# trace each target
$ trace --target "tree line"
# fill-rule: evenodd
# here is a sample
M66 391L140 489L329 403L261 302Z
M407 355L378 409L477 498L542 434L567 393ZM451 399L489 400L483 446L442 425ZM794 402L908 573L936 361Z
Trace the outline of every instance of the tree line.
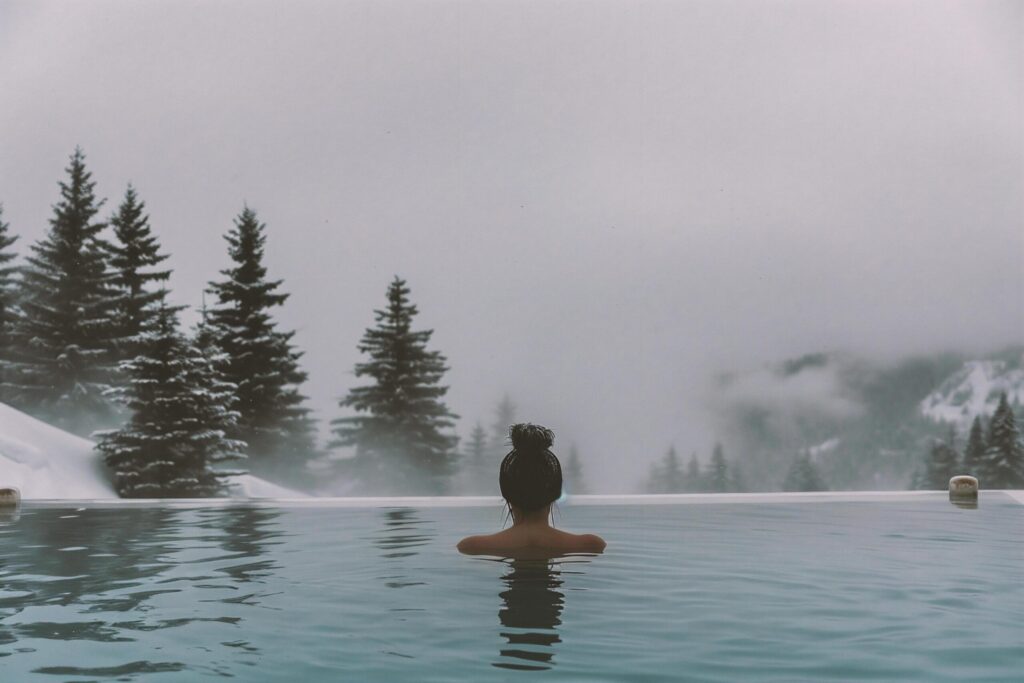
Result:
M976 416L973 420L963 452L956 447L956 434L952 428L946 440L934 440L924 458L922 467L915 477L912 488L934 490L947 490L950 478L957 475L966 474L976 477L981 488L992 489L1015 489L1024 488L1024 448L1014 412L1008 400L1006 392L1001 392L997 407L988 422L988 429L983 425L983 416Z
M224 492L227 478L240 472L223 464L244 459L247 470L270 477L302 472L306 463L317 455L313 424L299 388L306 378L288 332L279 330L269 311L288 299L263 266L264 228L251 208L245 207L226 236L232 266L207 286L214 301L194 330L182 331L177 317L182 307L168 303L169 256L164 253L136 188L129 184L119 205L105 220L99 215L106 200L98 198L81 148L73 151L45 237L32 245L22 265L13 265L15 237L0 218L0 400L73 433L95 436L119 495L130 497L217 495Z
M74 150L45 237L32 245L20 265L13 249L17 240L0 214L0 400L73 433L94 436L119 494L130 498L224 495L232 478L247 471L294 487L312 489L325 480L345 480L354 494L496 494L496 469L508 450L507 428L516 421L516 406L507 395L498 404L491 424L476 423L461 447L455 428L458 418L445 403L447 358L429 346L433 330L417 329L409 285L397 275L388 285L385 300L357 345L364 359L353 368L359 383L338 402L344 414L330 422L331 439L325 450L317 444L316 427L301 389L307 378L291 331L282 330L272 315L289 297L263 264L268 231L253 208L244 206L225 235L230 265L208 283L198 324L185 331L178 318L183 307L169 304L168 281L172 272L137 189L129 184L119 205L106 219L82 150ZM986 488L1024 487L1024 455L1013 414L1004 394L986 432L976 418L962 458L950 441L934 444L915 485L942 489L952 474L974 473ZM655 493L748 491L740 464L727 460L719 443L703 467L694 453L684 467L673 447L652 468L644 490ZM825 490L829 487L809 451L794 455L780 488L795 491ZM562 465L568 492L587 493L582 457L572 443ZM337 448L351 448L352 457L330 458ZM757 491L779 487L756 482Z
M674 446L670 447L662 459L652 465L644 491L650 493L733 493L750 491L739 462L727 460L721 443L715 443L707 466L702 467L696 453L692 453L684 468ZM781 490L789 492L814 491L824 491L829 489L809 451L803 451L793 458L781 484ZM771 490L771 487L758 487L758 490Z
M495 493L497 464L507 449L507 429L515 420L515 405L506 397L500 404L489 434L478 425L470 436L468 453L460 453L454 427L458 417L445 405L447 360L439 351L428 349L432 331L415 329L416 309L405 281L396 276L387 288L386 301L357 346L366 359L355 366L355 376L365 382L349 390L339 405L347 414L330 422L332 438L325 451L316 445L316 428L301 388L307 378L291 331L281 330L272 313L289 299L264 265L267 231L254 209L245 205L225 235L231 265L208 283L199 323L184 331L178 317L183 307L169 304L167 284L172 272L137 189L129 184L118 207L105 219L83 151L76 147L67 166L46 236L35 244L20 265L13 248L17 240L0 212L0 400L51 424L96 439L118 494L125 497L185 497L223 495L234 477L248 471L293 486L312 489L323 476L355 482L355 493ZM574 447L567 462L567 480L582 483L581 463ZM330 450L351 447L352 458L329 459Z

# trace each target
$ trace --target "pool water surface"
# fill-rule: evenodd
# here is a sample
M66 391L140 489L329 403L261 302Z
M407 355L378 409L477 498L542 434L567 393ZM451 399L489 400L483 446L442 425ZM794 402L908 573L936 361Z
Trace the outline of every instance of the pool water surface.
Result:
M577 681L1019 681L1024 670L1024 506L998 492L984 492L978 509L957 509L940 494L894 501L562 506L556 520L563 529L600 533L609 543L605 555L525 561L460 556L453 547L460 537L501 527L501 508L402 506L364 508L280 504L118 506L24 503L17 514L0 512L0 681L191 681L231 677L246 681L518 681L536 678Z

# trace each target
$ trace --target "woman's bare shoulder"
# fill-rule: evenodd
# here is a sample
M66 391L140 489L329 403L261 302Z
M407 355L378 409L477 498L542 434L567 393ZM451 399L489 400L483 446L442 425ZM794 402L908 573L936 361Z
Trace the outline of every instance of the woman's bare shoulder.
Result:
M479 535L475 535L464 538L457 544L458 551L465 554L490 554L503 549L508 545L506 530L495 534Z
M483 546L483 542L486 537L487 536L476 535L466 537L459 541L456 546L458 551L465 554L475 554Z
M566 532L562 532L570 541L574 552L596 553L600 553L604 551L607 544L600 536L593 534L574 534Z

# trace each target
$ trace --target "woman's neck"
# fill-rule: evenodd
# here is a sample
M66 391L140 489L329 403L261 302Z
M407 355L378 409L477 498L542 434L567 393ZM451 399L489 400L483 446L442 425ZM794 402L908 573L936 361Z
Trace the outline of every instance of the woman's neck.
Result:
M511 508L513 522L513 526L549 526L550 505L537 510L526 512L514 507Z

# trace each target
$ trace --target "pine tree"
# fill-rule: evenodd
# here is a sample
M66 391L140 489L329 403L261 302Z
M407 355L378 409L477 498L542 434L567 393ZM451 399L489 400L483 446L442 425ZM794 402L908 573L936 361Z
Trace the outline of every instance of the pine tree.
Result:
M947 490L951 478L957 474L960 466L959 461L959 456L952 444L936 440L932 445L925 463L924 471L920 487L926 490Z
M650 480L647 487L649 493L679 493L685 490L686 480L674 445L670 447L660 462L651 466Z
M199 313L200 317L193 332L193 343L203 354L218 371L222 371L228 364L227 354L218 346L218 331L210 322L210 311L206 304L204 295ZM222 372L221 380L228 381Z
M464 484L464 492L479 495L496 492L497 484L497 468L493 467L488 456L488 434L478 421L470 434L464 455L462 477Z
M226 380L237 386L239 418L232 437L247 443L250 469L255 473L278 479L301 477L315 452L313 424L298 387L308 378L297 363L302 354L294 349L291 340L295 333L278 331L269 311L285 302L289 295L278 292L282 280L268 280L263 260L266 237L264 224L260 223L254 210L245 207L225 237L234 267L221 271L225 280L209 283L209 291L218 298L209 315L210 324L215 331L216 342L226 355L226 361L221 370Z
M10 347L12 340L12 334L17 317L18 282L16 277L18 268L10 263L16 258L16 254L10 249L19 237L9 234L9 225L3 221L3 205L0 203L0 401L6 401L8 397L4 384L8 374L7 364L10 360Z
M516 421L517 407L506 393L495 408L495 418L491 428L491 447L493 455L498 463L506 455L510 448L508 439L509 429Z
M23 271L21 312L13 331L6 393L16 405L29 413L75 432L86 433L112 419L113 407L105 394L117 377L113 350L119 342L111 317L116 295L110 284L105 247L99 235L105 224L93 220L103 203L95 198L92 175L86 170L84 153L77 147L67 168L68 180L60 183L61 198L55 206L48 236L31 247L33 255L27 258L28 266Z
M1006 393L1003 392L996 410L990 422L988 443L981 466L978 479L982 487L991 489L1014 488L1024 488L1024 447L1021 443L1020 434L1013 411L1009 405Z
M977 478L979 475L979 468L981 467L985 457L986 446L984 432L980 416L976 416L972 423L964 453L963 468L964 472Z
M230 419L224 423L225 433L230 436L234 431L239 417L237 387L225 374L229 359L218 343L217 331L210 322L210 313L204 298L199 319L193 330L190 341L202 370L210 385L225 388L223 406L230 415ZM159 311L167 304L161 303ZM152 331L142 333L151 336ZM244 442L240 442L244 450Z
M98 448L114 475L115 486L120 496L134 498L163 497L204 497L224 493L226 477L241 473L217 468L224 463L242 458L244 443L228 438L227 433L239 415L229 408L235 387L219 380L208 358L178 331L175 309L164 306L158 310L154 328L139 337L136 357L121 364L130 381L115 391L132 412L131 420L121 429L98 433Z
M708 483L708 489L713 492L727 492L730 488L730 479L727 460L724 455L722 447L720 443L716 443L714 447L707 475Z
M478 421L471 432L467 447L467 454L471 462L478 462L482 463L486 455L487 441L487 434Z
M411 327L418 308L409 302L409 289L404 281L396 276L388 288L386 309L375 310L376 326L366 330L358 348L370 359L355 366L355 376L371 378L370 384L351 389L339 405L356 411L357 415L335 419L332 423L336 437L331 446L355 446L354 474L370 490L395 493L444 493L454 458L455 437L445 433L457 418L441 400L449 388L439 385L447 369L445 357L439 352L426 350L433 330L413 331Z
M666 492L673 493L678 493L684 491L684 475L680 461L675 446L671 446L666 453L661 473L663 479L662 483Z
M658 462L652 462L650 465L647 480L641 486L642 493L653 494L663 493L660 489L660 461Z
M740 468L735 461L730 468L730 478L729 489L734 492L747 492L746 480Z
M702 486L702 481L699 461L695 452L693 452L687 465L685 475L685 485L684 490L690 492L697 492L701 490Z
M114 274L112 282L117 291L119 297L114 310L114 318L119 329L118 336L126 341L119 357L126 359L134 356L135 338L154 329L159 309L165 297L165 288L151 285L166 282L170 275L171 270L153 270L169 256L161 253L157 238L152 234L145 211L145 204L139 199L133 186L129 184L122 202L109 222L117 242L108 244L109 262Z
M566 489L572 493L577 494L583 494L588 493L583 474L582 463L576 446L572 443L566 463L565 472Z
M783 483L783 490L793 492L824 491L828 490L816 466L810 458L810 454L805 451L798 454L793 460Z

